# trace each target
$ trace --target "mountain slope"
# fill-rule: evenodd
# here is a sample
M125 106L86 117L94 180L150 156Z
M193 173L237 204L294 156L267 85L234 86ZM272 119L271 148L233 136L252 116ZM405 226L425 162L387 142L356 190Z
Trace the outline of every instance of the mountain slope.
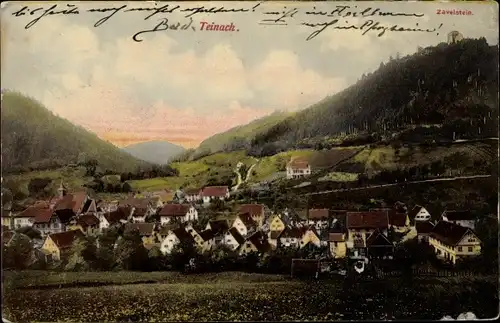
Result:
M98 138L95 134L73 124L67 120L56 116L40 103L33 99L16 92L6 91L3 93L1 114L2 168L3 172L23 171L31 169L42 169L53 168L71 163L76 163L83 157L96 159L103 170L108 169L119 172L124 171L133 171L137 166L148 164L135 158L111 144Z
M253 149L274 143L281 149L288 149L312 138L319 138L366 133L388 135L418 125L439 125L441 135L452 140L453 135L464 139L491 136L496 136L498 112L498 46L489 46L484 38L479 39L466 39L456 44L441 44L423 49L412 55L391 60L370 75L364 76L357 83L343 91L320 102L276 124L264 133L258 134L252 142Z
M253 121L245 125L238 126L208 138L201 143L197 150L199 152L204 151L213 153L221 151L232 151L244 149L249 145L252 139L258 134L265 132L288 117L292 116L293 113L277 111L269 115Z
M122 149L130 154L135 157L152 163L159 164L166 164L171 158L176 156L184 152L185 148L181 146L170 143L166 141L151 141L147 142L143 142L127 146Z

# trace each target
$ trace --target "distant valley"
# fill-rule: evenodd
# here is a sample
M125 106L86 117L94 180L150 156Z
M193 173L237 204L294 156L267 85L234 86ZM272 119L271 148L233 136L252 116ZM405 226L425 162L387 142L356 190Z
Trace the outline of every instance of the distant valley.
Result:
M158 164L167 164L171 159L184 152L185 148L181 146L173 144L169 142L165 141L151 141L147 142L143 142L127 146L122 149L133 156L137 158L151 163Z

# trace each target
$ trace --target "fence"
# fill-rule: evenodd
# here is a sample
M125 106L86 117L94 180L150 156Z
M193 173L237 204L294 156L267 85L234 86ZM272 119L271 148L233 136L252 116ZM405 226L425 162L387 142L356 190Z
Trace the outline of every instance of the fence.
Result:
M477 273L470 271L463 271L441 270L434 270L416 269L412 269L412 276L421 277L469 277L477 275ZM403 275L403 271L393 271L385 272L377 268L376 271L378 278L391 277L398 277Z

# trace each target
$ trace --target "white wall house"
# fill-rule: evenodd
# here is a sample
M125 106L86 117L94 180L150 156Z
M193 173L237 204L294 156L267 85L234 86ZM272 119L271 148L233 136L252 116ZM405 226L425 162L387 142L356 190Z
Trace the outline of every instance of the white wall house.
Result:
M431 215L424 207L420 206L415 206L418 210L415 215L415 221L428 221L431 219Z
M32 216L22 216L21 214L19 215L18 215L13 218L14 222L14 227L15 229L27 226L32 226L34 221L34 217Z
M229 188L226 186L207 186L202 190L201 195L202 199L205 204L209 204L211 201L215 199L224 200L230 197Z
M304 160L294 159L292 159L288 164L286 168L286 173L287 179L294 179L311 175L311 168L308 162Z
M161 225L165 225L171 223L175 220L177 220L182 223L196 221L198 218L198 212L196 208L192 205L186 204L167 204L159 211Z

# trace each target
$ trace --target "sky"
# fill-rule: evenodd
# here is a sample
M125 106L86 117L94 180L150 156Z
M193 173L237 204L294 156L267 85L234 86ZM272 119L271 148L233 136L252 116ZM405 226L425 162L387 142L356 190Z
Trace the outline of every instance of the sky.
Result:
M155 7L154 3L113 2L99 3L74 2L81 14L75 15L52 15L44 17L27 30L24 26L40 15L43 10L17 17L11 14L26 5L32 9L39 7L48 8L51 4L45 3L3 2L1 14L2 88L21 92L38 100L57 115L84 127L120 147L143 141L164 140L192 149L208 137L277 111L298 111L355 83L361 75L375 70L391 56L413 54L418 46L427 47L446 41L448 32L457 30L467 38L485 37L490 45L498 44L498 3L428 2L422 3L382 2L330 3L299 2L265 2L252 11L257 2L179 2L181 9L197 7L249 8L249 12L198 13L192 16L192 25L196 30L168 30L141 34L141 43L131 39L136 32L153 29L163 18L169 18L169 24L176 22L187 23L186 12L161 13L144 21L150 11L119 12L97 28L93 24L110 13L87 12L91 8L107 8L128 4L128 8ZM379 38L374 30L363 35L359 30L343 30L328 28L311 40L305 40L314 28L301 25L302 22L323 23L334 19L304 14L312 9L330 11L341 5L359 6L353 12L370 7L393 12L422 13L423 17L402 17L380 16L369 18L340 17L344 25L359 25L371 19L388 26L396 24L410 28L432 29L442 25L436 32L387 32ZM265 12L295 9L299 11L285 26L259 24ZM235 25L235 32L200 31L200 21ZM437 10L471 10L472 15L440 15ZM65 9L67 4L59 1L58 8Z

